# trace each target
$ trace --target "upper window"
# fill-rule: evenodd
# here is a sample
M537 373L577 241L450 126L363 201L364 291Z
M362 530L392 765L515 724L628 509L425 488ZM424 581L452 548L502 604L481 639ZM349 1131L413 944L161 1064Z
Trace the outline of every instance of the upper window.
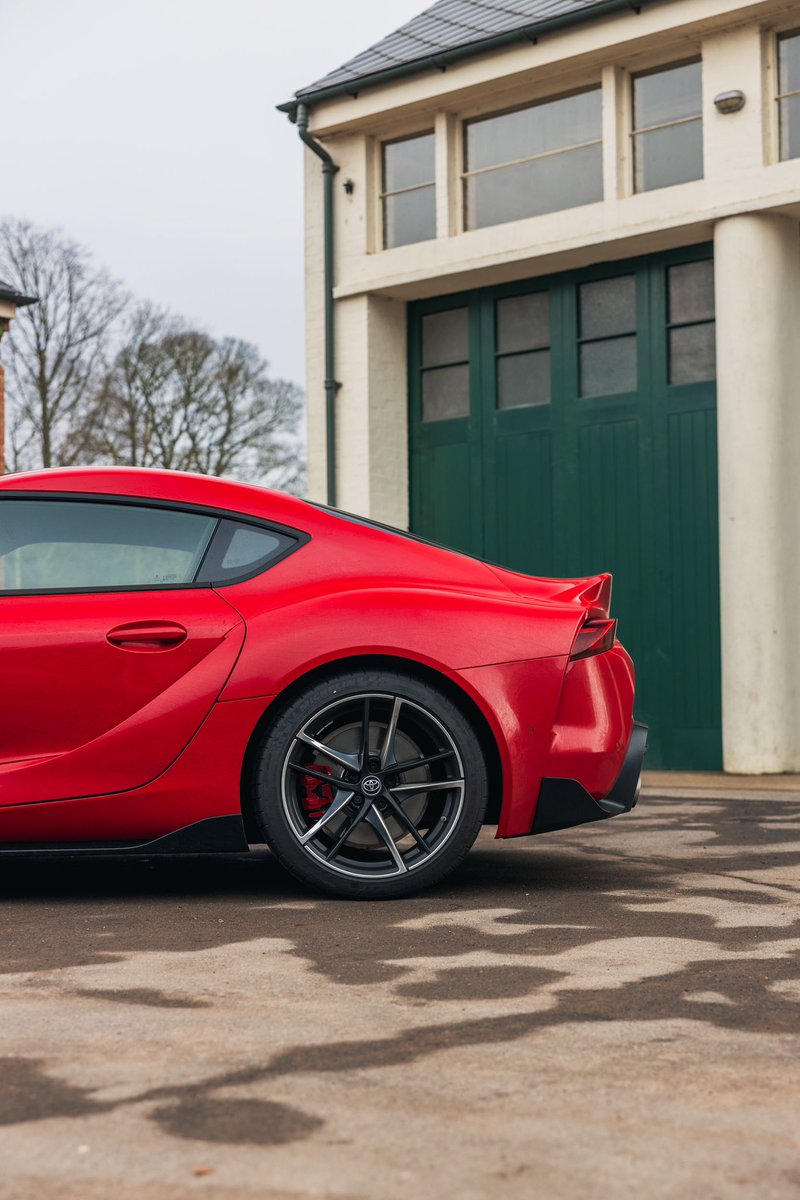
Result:
M778 38L778 98L780 149L780 159L784 160L800 157L800 30Z
M382 149L382 195L384 248L390 248L431 239L436 236L435 189L435 139L433 131L405 139L384 143Z
M214 517L178 511L110 503L13 499L0 501L0 591L50 591L173 586L192 582L218 523Z
M635 192L642 192L703 178L702 79L702 65L699 60L638 75L633 78L633 151Z
M468 122L465 127L464 207L466 228L473 229L597 202L603 199L601 91L599 87L574 95L538 103L525 108Z

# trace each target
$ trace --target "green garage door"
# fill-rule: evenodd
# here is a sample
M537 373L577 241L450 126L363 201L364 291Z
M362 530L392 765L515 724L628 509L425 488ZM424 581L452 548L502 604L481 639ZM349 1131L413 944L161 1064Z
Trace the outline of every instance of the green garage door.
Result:
M621 637L635 658L638 681L637 715L651 725L648 766L681 769L721 768L719 607L713 269L710 248L703 247L561 276L445 297L412 305L410 327L411 528L419 534L530 574L569 576L612 570Z

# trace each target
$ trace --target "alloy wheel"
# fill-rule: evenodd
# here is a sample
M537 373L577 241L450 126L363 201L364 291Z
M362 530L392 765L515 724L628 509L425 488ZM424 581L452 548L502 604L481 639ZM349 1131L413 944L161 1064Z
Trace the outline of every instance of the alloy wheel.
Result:
M408 698L388 692L365 692L336 699L315 712L296 732L288 748L281 772L281 801L290 831L306 855L330 870L354 879L372 880L402 877L424 866L441 851L456 828L464 802L465 777L462 759L453 737L433 712Z

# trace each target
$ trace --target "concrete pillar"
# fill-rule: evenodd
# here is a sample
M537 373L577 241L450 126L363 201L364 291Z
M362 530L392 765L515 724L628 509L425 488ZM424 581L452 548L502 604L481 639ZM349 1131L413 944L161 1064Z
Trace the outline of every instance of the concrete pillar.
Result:
M718 223L714 234L717 313L719 472L723 723L724 769L742 774L800 770L800 641L798 629L800 522L797 483L800 472L800 230L796 221L784 216L750 215L730 217Z
M336 301L337 375L342 384L338 397L337 450L337 501L340 508L394 525L408 525L408 473L406 303L382 297L365 295Z

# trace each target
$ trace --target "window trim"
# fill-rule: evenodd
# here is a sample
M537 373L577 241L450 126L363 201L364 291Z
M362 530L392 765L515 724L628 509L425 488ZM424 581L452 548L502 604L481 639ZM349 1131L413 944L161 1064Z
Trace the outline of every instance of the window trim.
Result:
M193 581L173 584L153 584L75 588L17 589L0 589L0 599L34 596L125 594L223 588L244 582L262 575L313 539L310 534L282 524L232 510L181 502L92 492L48 492L19 489L1 489L0 494L0 507L5 500L49 502L104 503L181 512L215 518L217 522L196 570ZM196 582L219 529L219 523L223 518L266 529L292 539L294 543L288 546L265 566L224 580Z
M602 76L597 82L553 94L549 93L530 101L499 110L492 110L462 119L461 125L459 174L462 232L471 232L513 222L495 222L489 225L469 225L469 209L466 192L469 179L495 171L502 170L532 162L541 161L564 154L597 146L601 147L601 184L603 195L600 200L592 203L603 203L606 199L603 163L605 154L603 121L602 117L605 100L605 92ZM467 144L469 127L481 122L507 116L592 92L599 92L601 107L600 137L584 142L576 142L564 146L473 170L468 169L469 158ZM572 211L576 206L571 205L551 211L558 212ZM552 214L546 213L515 219L527 220Z
M408 245L418 245L436 239L437 233L435 213L436 189L437 185L436 172L436 131L435 125L409 134L382 139L378 148L378 191L377 196L380 212L380 250L398 249ZM401 243L395 246L389 246L387 240L386 201L393 197L432 188L434 195L434 230L432 236L415 242ZM432 180L395 189L386 189L386 170L385 149L391 146L428 136L433 137L434 153L434 167Z
M688 58L668 61L629 74L629 119L628 140L630 148L630 195L644 195L651 191L660 191L668 187L684 186L691 183L699 182L705 178L705 136L702 87L703 57L701 52ZM640 135L700 122L703 148L703 173L698 179L663 185L662 187L639 190L636 186L636 140ZM700 109L697 115L677 119L637 128L635 124L636 119L635 86L638 79L696 64L701 65L701 84Z

